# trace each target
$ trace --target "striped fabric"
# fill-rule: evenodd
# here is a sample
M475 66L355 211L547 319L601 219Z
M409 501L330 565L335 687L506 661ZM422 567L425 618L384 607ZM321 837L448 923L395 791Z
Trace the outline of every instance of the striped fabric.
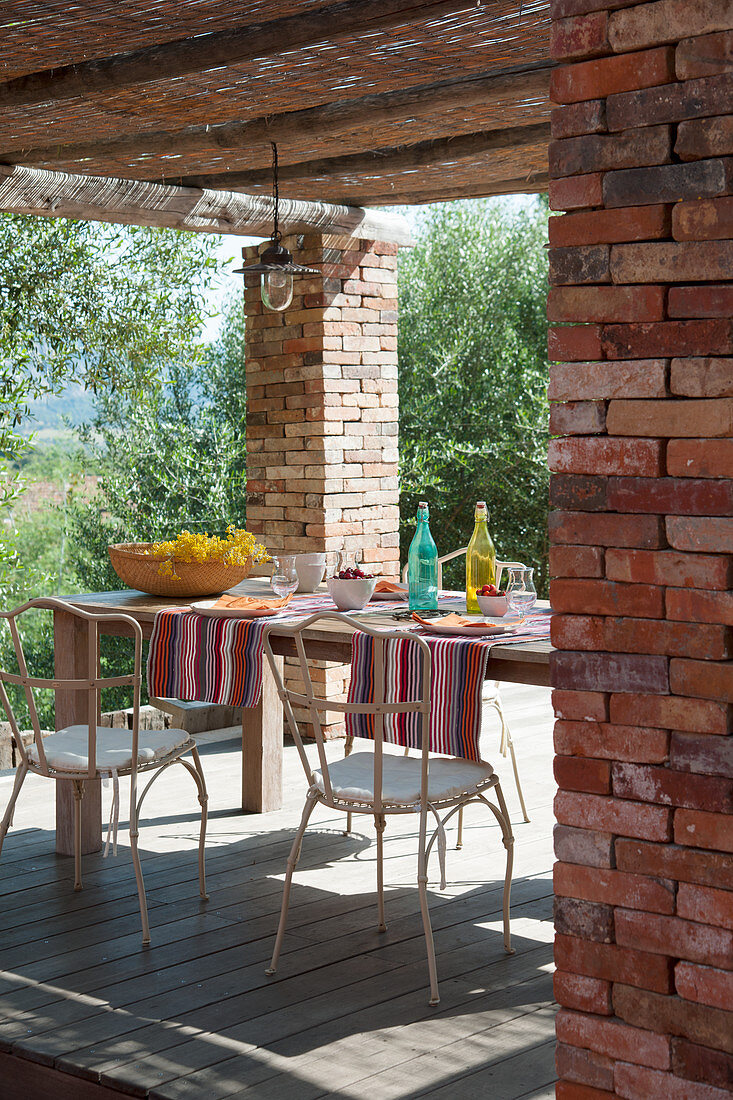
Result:
M267 619L246 620L229 618L211 618L193 613L172 610L160 612L156 617L149 650L147 672L149 694L154 697L202 701L236 707L251 707L257 704L261 692L263 651L262 638Z
M527 616L522 631L508 637L475 639L464 636L438 636L419 630L431 650L432 670L430 750L475 761L480 760L479 745L482 715L482 691L490 648L497 643L503 645L549 638L551 612L536 611ZM421 690L421 670L418 649L407 641L390 639L384 642L384 681L386 702L405 702L419 699ZM356 633L353 640L352 673L348 697L349 703L368 703L374 700L374 640L370 635ZM416 749L422 748L418 713L385 715L384 740L388 742ZM374 739L374 716L346 713L346 734Z
M432 657L432 677L430 733L430 747L432 751L475 761L480 759L478 747L481 724L481 694L490 647L477 639L425 636ZM384 641L384 682L386 702L405 702L419 699L422 688L421 654L418 647L403 639L389 639ZM348 697L349 703L367 703L373 701L374 683L374 637L358 632L353 639L351 678ZM418 749L422 747L419 715L415 712L385 715L384 741ZM353 736L374 738L374 715L346 713L346 732Z
M195 700L236 707L256 707L262 690L263 632L270 619L215 618L173 609L159 612L154 623L147 665L148 690L153 697ZM538 611L529 615L520 634L496 638L440 637L418 630L430 647L432 659L432 704L430 735L430 750L472 760L480 759L478 746L481 727L481 694L490 647L549 637L550 612ZM420 661L416 647L402 641L385 641L385 688L387 701L398 702L420 697ZM373 691L373 638L358 631L354 636L349 702L370 703ZM385 741L420 749L419 722L415 714L398 714L385 718ZM329 596L296 596L277 621L300 619L319 611L334 610ZM346 714L346 729L353 736L374 738L373 716ZM379 611L405 610L404 601L380 603ZM394 622L383 627L394 630Z
M270 618L253 619L217 618L174 609L159 612L156 617L151 638L147 667L148 691L154 697L201 701L236 707L252 707L257 705L261 692L263 651L262 635ZM277 622L302 618L319 611L334 610L333 601L326 595L295 596L285 611L278 615ZM380 603L380 610L405 609L402 601Z

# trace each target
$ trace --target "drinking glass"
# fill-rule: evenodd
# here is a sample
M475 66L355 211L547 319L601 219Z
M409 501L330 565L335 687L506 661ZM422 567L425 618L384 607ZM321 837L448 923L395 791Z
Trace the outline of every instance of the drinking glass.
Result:
M506 592L508 604L512 611L520 617L524 616L536 603L537 595L533 579L534 568L510 568Z
M283 597L290 595L298 588L299 581L295 566L295 555L290 555L273 557L274 571L270 581L271 586L276 595Z

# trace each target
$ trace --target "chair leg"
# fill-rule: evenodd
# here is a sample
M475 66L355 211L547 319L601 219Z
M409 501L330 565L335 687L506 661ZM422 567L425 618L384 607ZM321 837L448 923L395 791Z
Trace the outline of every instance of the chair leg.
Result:
M427 827L426 812L422 811L420 821L418 859L418 884L421 913L425 937L430 983L430 994L429 1005L434 1008L440 1001L434 943L428 903L427 889L428 879L427 870L426 837Z
M292 877L300 856L302 841L308 822L316 803L316 798L309 793L304 807L299 827L293 842L287 863L287 867L283 890L283 895L280 918L273 953L269 968L264 972L268 975L274 975L276 971L286 926Z
M514 841L507 809L501 786L497 783L495 790L501 813L499 820L503 836L503 842L507 853L505 878L503 894L503 927L505 951L509 954L513 954L515 950L511 947L510 928L510 900L513 865L513 845Z
M526 807L521 786L515 752L510 730L507 728L507 742L511 758L515 781L517 791L523 816L524 822L529 822L530 820Z
M195 775L198 791L198 798L201 808L201 819L198 857L200 897L207 901L209 897L206 890L205 871L205 845L208 811L208 796L204 774L202 768L198 751L196 745L192 749L192 757L195 769Z
M502 756L506 757L508 749L510 754L516 786L524 821L529 823L530 819L526 807L521 786L516 758L510 728L506 720L500 696L496 696L491 705L495 708L501 723L501 732L500 751Z
M29 769L25 760L22 760L16 771L13 790L0 826L0 854L2 851L3 843L9 829L12 824L15 806L23 783Z
M353 743L354 739L352 735L347 735L345 739L345 745L344 756L345 758L349 756L353 748ZM349 810L346 815L346 827L344 831L344 836L350 836L352 829L352 814Z
M383 836L386 825L386 818L384 814L376 814L374 819L375 823L377 843L377 889L378 911L378 932L386 932L387 928L385 921L384 900L383 863Z
M463 818L464 806L461 805L458 812L458 821L457 836L456 849L461 850L463 846Z
M138 847L139 825L139 812L140 804L133 796L131 800L129 836L138 894L142 928L142 942L144 946L150 945L150 933L145 888Z
M84 794L84 780L73 780L74 792L74 846L75 868L75 878L74 887L75 891L81 891L83 887L81 870L82 866L81 857L81 805Z

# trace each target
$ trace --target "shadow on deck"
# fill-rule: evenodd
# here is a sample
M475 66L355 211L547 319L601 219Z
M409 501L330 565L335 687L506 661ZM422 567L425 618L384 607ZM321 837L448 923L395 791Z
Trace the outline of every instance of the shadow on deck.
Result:
M205 743L203 753L212 806L207 861L210 902L199 901L196 884L196 801L184 771L160 781L140 837L153 936L151 948L141 949L139 915L129 850L123 845L117 860L85 857L85 890L74 894L70 860L53 855L51 784L29 780L0 863L0 1095L6 1100L111 1098L122 1094L161 1100L237 1097L313 1100L318 1097L368 1098L549 1098L554 1094L551 920L551 723L547 691L506 685L505 695L532 821L522 824L509 768L497 760L514 823L516 854L512 912L513 957L504 955L501 932L502 849L498 826L476 806L468 810L463 851L449 850L448 891L430 890L442 1000L438 1010L429 1008L426 958L415 883L416 821L390 818L385 851L387 934L377 934L373 829L368 818L355 819L357 833L345 838L342 817L323 810L308 832L292 896L289 929L277 976L266 978L281 897L281 878L302 802L305 784L293 748L286 750L285 808L263 816L237 814L239 753L236 741ZM487 727L485 756L496 760L493 727ZM7 797L9 778L0 779L0 803Z

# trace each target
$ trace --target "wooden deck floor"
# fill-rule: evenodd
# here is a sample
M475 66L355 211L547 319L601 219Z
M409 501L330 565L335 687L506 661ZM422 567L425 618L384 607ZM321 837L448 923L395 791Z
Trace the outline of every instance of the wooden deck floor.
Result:
M547 1100L554 1095L551 923L552 772L549 691L506 684L504 690L532 821L523 824L508 763L498 756L496 723L486 717L484 754L500 772L515 826L516 854L512 912L514 957L503 954L501 932L502 847L497 826L475 806L468 811L465 848L448 852L448 891L431 882L431 904L442 999L438 1010L427 1006L427 971L415 880L415 822L390 818L385 851L387 934L376 933L373 830L368 819L358 819L356 835L342 836L343 819L322 810L309 830L293 892L289 930L278 975L270 980L263 973L272 948L285 861L304 796L304 778L292 745L286 752L286 804L282 811L258 817L235 812L240 767L237 741L211 741L202 748L212 808L208 848L209 903L199 902L196 885L194 786L182 769L173 769L152 791L141 838L153 942L147 951L140 947L139 914L125 832L118 858L85 857L85 890L74 894L71 861L53 854L53 787L46 780L28 779L0 864L0 1097L4 1100L94 1100L129 1095L159 1100L246 1097L256 1100L313 1100L317 1097L450 1100L478 1098ZM4 807L12 779L0 777L0 806Z

